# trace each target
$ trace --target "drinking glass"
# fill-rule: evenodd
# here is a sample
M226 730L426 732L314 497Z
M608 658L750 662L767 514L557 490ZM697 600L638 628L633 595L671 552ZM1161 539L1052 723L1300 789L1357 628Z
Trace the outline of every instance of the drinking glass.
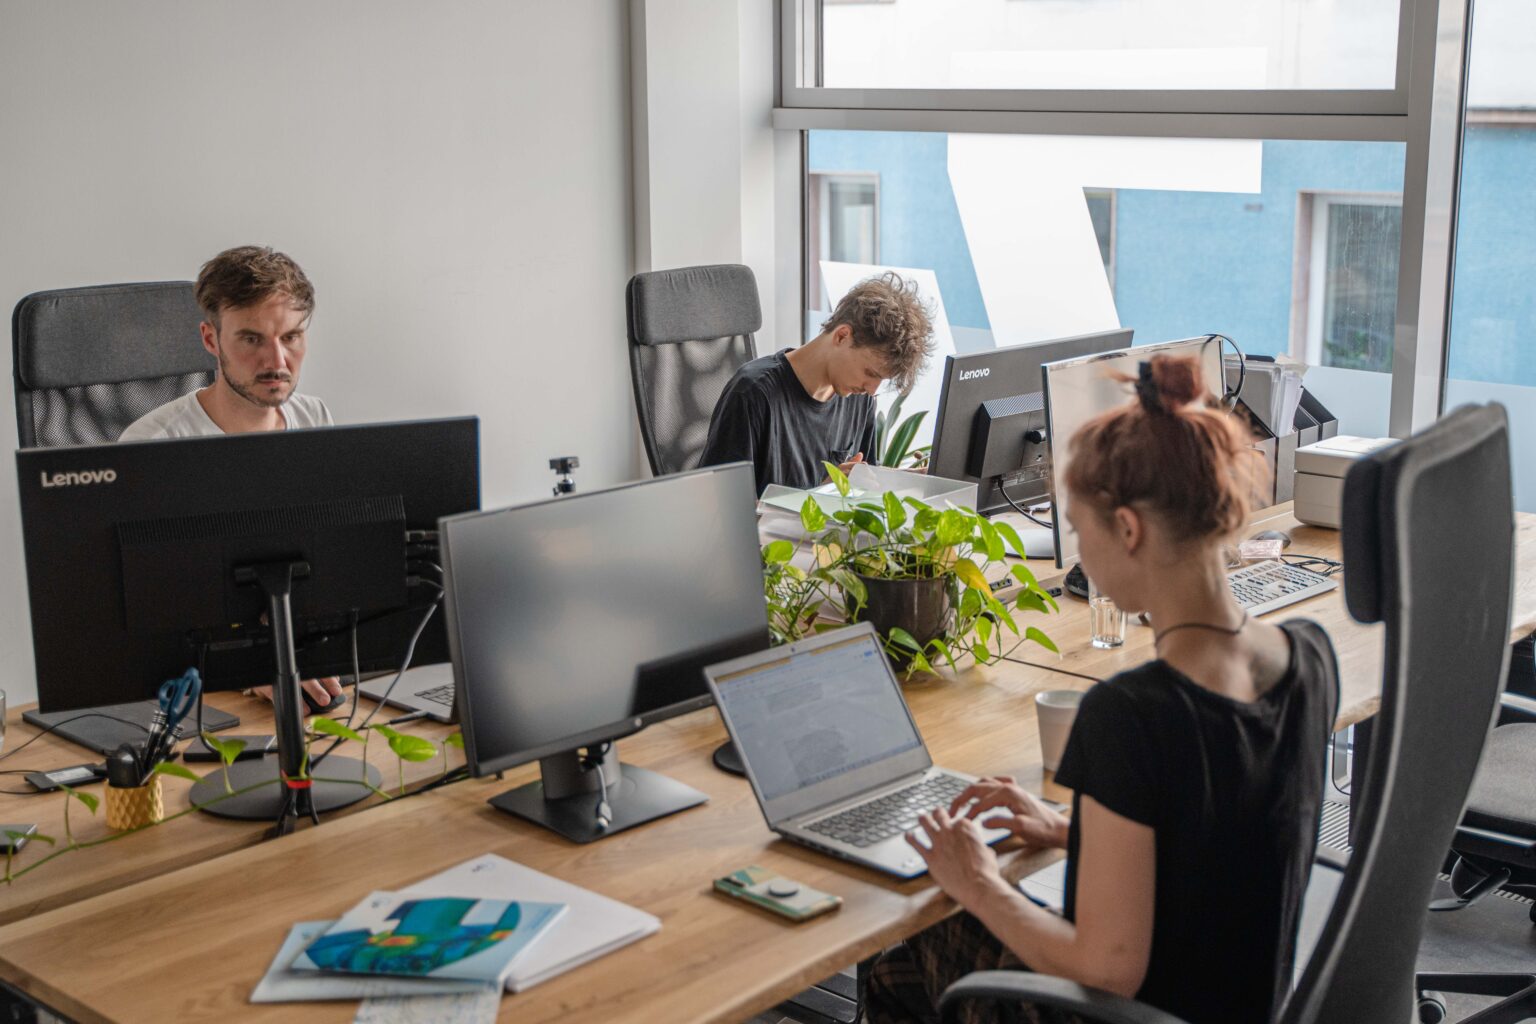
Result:
M1117 648L1124 644L1126 629L1126 613L1118 607L1110 597L1100 591L1090 577L1089 584L1089 597L1091 628L1091 643L1093 647L1104 649Z

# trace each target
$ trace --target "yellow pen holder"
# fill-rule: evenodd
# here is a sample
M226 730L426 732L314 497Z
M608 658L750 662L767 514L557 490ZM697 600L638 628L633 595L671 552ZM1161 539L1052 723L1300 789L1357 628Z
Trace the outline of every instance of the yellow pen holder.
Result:
M109 828L116 830L129 830L160 822L164 816L164 804L160 775L154 775L146 785L132 788L123 788L106 785L105 790L106 821Z

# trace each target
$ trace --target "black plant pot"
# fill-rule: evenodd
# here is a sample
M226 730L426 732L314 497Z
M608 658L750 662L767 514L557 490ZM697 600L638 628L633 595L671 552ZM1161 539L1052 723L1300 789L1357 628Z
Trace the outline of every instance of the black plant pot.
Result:
M893 579L873 578L859 575L866 589L866 603L856 616L857 621L870 621L884 638L894 626L906 630L920 646L925 648L931 640L943 636L950 624L952 613L950 576L928 579ZM911 659L904 655L893 655L893 659L903 668Z

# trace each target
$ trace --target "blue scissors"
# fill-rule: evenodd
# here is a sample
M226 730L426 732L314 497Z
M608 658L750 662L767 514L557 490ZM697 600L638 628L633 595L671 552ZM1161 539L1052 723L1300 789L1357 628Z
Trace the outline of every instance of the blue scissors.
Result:
M199 699L201 691L200 675L195 667L188 668L182 676L162 683L158 693L158 708L150 738L146 746L146 772L166 756L177 737L177 728Z

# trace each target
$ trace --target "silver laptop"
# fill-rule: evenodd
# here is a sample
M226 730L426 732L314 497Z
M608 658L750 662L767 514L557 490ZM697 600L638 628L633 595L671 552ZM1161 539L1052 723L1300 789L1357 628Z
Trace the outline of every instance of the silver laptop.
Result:
M415 667L405 672L390 691L390 685L396 674L389 673L360 684L358 690L365 697L409 711L421 711L430 719L446 723L455 721L455 687L452 663Z
M925 873L926 865L903 837L909 831L919 831L917 815L941 806L947 808L975 777L934 767L872 626L865 623L706 668L707 682L740 756L769 827L785 838L907 879ZM1004 829L984 830L989 844L1007 836Z

